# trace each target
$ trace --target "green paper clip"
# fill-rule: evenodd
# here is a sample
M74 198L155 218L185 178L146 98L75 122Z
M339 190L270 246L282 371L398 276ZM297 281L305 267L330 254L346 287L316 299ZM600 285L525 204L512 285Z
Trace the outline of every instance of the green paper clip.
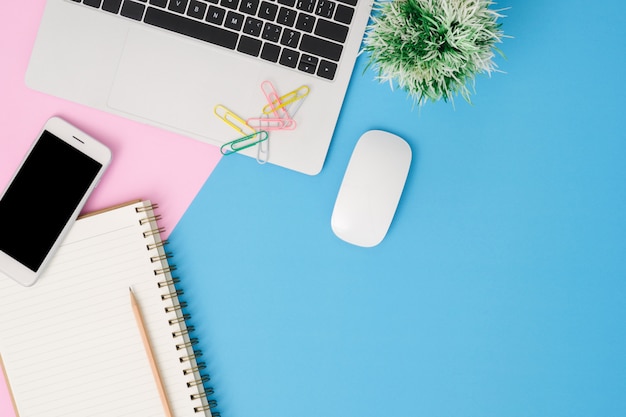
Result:
M248 135L247 135L235 140L228 142L221 146L220 150L223 155L228 155L248 148L267 140L269 136L267 131L261 130Z

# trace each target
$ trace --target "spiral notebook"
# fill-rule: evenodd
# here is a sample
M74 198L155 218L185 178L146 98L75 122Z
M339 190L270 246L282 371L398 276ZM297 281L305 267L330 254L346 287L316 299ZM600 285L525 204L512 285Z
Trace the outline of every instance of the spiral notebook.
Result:
M129 286L133 291L141 307L145 324L173 415L177 417L218 415L210 412L216 403L209 398L213 391L204 386L208 378L203 372L204 365L196 360L198 353L194 348L197 340L192 337L178 279L172 275L173 269L165 242L161 240L155 206L147 200L124 205L81 218L75 224L44 274L34 286L25 288L8 279L0 280L0 355L19 417L85 417L164 416L164 411L148 359L129 300Z

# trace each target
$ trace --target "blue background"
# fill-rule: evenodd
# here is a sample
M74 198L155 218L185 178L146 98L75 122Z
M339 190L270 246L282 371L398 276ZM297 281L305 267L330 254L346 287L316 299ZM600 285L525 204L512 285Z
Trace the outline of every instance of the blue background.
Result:
M502 73L478 77L472 106L458 98L454 105L435 102L416 109L406 94L375 82L363 56L359 59L324 169L318 176L310 177L237 155L224 157L170 237L189 306L223 417L468 416L626 416L626 149L623 105L626 43L626 2L551 1L499 2L498 8L511 7L502 21L507 38L501 46L508 59L497 58ZM378 247L364 250L337 239L329 228L333 204L349 158L359 136L369 129L385 129L406 138L415 154L403 196L388 236Z

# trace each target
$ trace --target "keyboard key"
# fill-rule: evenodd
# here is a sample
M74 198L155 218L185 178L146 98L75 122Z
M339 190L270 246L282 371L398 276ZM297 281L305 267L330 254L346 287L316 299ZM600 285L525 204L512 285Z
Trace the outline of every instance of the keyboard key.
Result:
M291 68L295 68L296 67L298 63L299 53L296 51L289 49L285 48L282 52L279 62L279 63L283 65Z
M211 5L208 9L208 12L206 16L206 21L217 25L222 25L225 17L226 11L223 9L216 6Z
M260 40L252 38L246 36L242 36L238 45L237 50L246 54L253 56L258 56L260 51L262 42Z
M125 0L121 10L120 14L125 17L140 21L142 19L145 8L144 4L137 3L129 0Z
M356 6L358 0L337 0L339 1L346 4L353 6Z
M280 47L276 45L269 43L264 43L261 53L260 57L265 60L273 62L277 62L279 58L280 52Z
M296 0L296 8L305 12L309 13L313 12L313 11L315 4L315 0Z
M345 41L348 33L348 27L340 24L323 19L319 19L316 27L314 33L319 36L342 43Z
M259 6L259 0L242 0L239 10L239 11L243 12L247 14L255 15Z
M207 4L196 0L192 0L190 3L187 13L190 17L193 17L199 19L204 19L207 8Z
M263 30L263 34L262 35L263 39L273 42L278 42L282 29L280 26L267 22L266 22Z
M302 13L301 12L298 16L297 20L296 25L295 27L299 30L301 30L307 32L312 32L314 24L315 24L315 17L313 16Z
M274 21L275 18L277 13L278 7L277 5L264 1L261 4L258 14L258 17L265 20L270 21Z
M235 10L237 9L239 0L221 0L220 4L221 6L229 8Z
M346 24L350 24L352 20L354 12L354 9L350 7L346 6L342 4L338 4L336 10L335 16L334 19L338 22Z
M230 49L235 49L238 38L238 34L221 28L209 25L183 17L184 16L174 15L165 11L151 7L149 7L144 18L145 23L201 40Z
M235 30L240 30L243 24L244 16L241 14L231 11L230 10L227 14L224 25L227 28Z
M121 0L104 0L102 5L102 9L108 12L110 12L116 14L119 12L121 4Z
M278 3L286 6L293 7L295 5L295 1L297 0L278 0Z
M83 3L88 6L99 8L101 4L101 0L84 0L84 2Z
M167 6L167 0L150 0L148 4L164 8Z
M169 6L168 9L175 12L180 13L185 13L188 3L189 0L170 0Z
M325 58L334 61L339 61L343 47L344 46L323 39L314 37L304 33L300 45L300 50L307 53Z
M294 25L296 19L297 13L297 12L291 9L285 8L287 7L281 7L279 12L278 14L277 23L290 27Z
M315 10L315 14L322 17L330 19L333 15L333 13L335 9L336 3L333 2L329 0L319 0L317 4L317 6Z
M310 55L304 54L301 57L298 67L299 70L311 74L315 74L315 73L319 59Z
M243 33L254 36L259 36L262 30L263 26L263 21L251 17L247 17L245 21L243 29Z
M287 46L295 49L298 45L299 40L301 35L300 32L295 31L290 29L285 29L283 32L280 43L285 46Z
M337 65L336 63L331 62L324 60L322 60L317 71L317 75L321 77L329 80L333 80L336 73Z

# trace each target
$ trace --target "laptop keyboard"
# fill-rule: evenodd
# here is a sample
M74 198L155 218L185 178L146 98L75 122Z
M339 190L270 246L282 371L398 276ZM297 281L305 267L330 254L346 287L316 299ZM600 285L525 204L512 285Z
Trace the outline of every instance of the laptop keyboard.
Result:
M334 78L358 0L70 0L110 13L115 14L229 49L330 80Z

